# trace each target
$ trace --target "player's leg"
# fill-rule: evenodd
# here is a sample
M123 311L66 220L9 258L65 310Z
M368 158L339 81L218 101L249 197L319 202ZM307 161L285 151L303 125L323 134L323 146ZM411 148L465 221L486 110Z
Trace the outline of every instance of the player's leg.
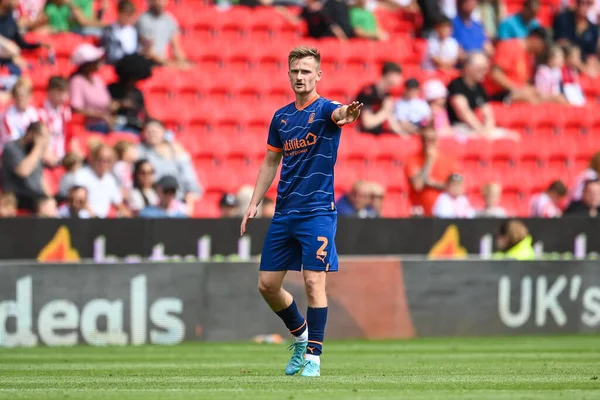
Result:
M259 291L269 306L282 320L292 335L297 339L289 348L295 350L285 370L285 374L292 375L298 372L303 366L308 337L306 321L299 311L297 306L291 294L282 288L284 277L288 270L294 270L299 271L301 267L302 251L299 243L290 237L286 225L281 221L274 220L271 224L264 243L260 266L258 287Z
M303 273L308 303L307 320L309 330L306 363L302 376L320 376L320 357L323 350L323 343L328 311L328 305L326 293L326 285L327 273L338 271L338 259L334 240L336 231L337 215L332 213L307 218L296 233L303 246Z

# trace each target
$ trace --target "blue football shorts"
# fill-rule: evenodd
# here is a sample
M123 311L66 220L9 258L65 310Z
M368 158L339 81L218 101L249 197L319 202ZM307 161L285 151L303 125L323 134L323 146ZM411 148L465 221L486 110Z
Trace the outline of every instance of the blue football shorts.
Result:
M335 238L337 226L337 211L317 214L296 214L274 217L271 223L263 245L260 267L260 271L283 271L287 270L296 271L307 270L333 272L338 271L338 258L335 243Z

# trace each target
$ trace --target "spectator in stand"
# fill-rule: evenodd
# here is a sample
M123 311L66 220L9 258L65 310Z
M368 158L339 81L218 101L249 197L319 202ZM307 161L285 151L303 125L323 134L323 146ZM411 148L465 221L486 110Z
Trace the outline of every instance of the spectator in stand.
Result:
M594 218L598 217L598 215L600 208L600 180L596 179L591 179L586 181L585 181L581 200L572 202L565 211L565 216L588 216Z
M52 197L44 197L37 200L36 207L35 216L39 218L58 218L57 204L56 200Z
M19 209L34 211L38 199L51 195L43 179L43 157L47 150L50 138L46 126L39 122L34 122L28 127L24 136L14 141L7 143L2 154L2 191L16 194Z
M15 11L13 14L17 22L19 27L22 32L27 32L36 29L36 22L43 11L46 1L44 0L19 0Z
M582 199L583 192L584 186L586 181L591 180L600 179L600 150L594 154L590 160L589 166L578 174L573 185L570 190L569 197L569 201L572 202L578 201Z
M440 153L438 149L438 137L436 131L431 127L426 127L422 129L421 135L422 149L420 153L409 158L406 163L406 175L409 179L410 185L409 195L413 209L413 215L422 216L432 216L433 206L439 195L445 188L448 177L453 173L459 170L455 160L445 153Z
M110 147L106 145L101 145L93 150L90 155L90 164L78 170L75 175L75 185L84 187L88 190L90 208L97 217L102 218L106 218L111 212L111 207L115 207L119 216L126 217L130 216L129 210L125 207L121 193L116 181L111 172L111 168L114 161L114 150Z
M442 82L436 79L425 82L423 90L425 99L428 103L431 110L431 122L439 137L450 137L455 135L450 122L447 109L447 99L448 91Z
M347 4L342 0L327 0L323 1L317 0L306 0L306 3L300 15L300 18L293 17L288 11L283 14L293 23L300 23L303 19L306 23L308 36L314 38L335 37L341 40L345 40L355 37L356 34L350 20L350 11Z
M542 101L553 102L564 104L568 104L567 98L561 93L562 81L562 70L564 66L564 52L562 48L558 46L554 46L543 56L544 60L538 67L535 76L535 87Z
M136 28L142 45L142 53L151 60L160 65L168 65L180 68L187 68L190 66L182 46L179 26L175 18L165 10L169 0L148 0L149 7L148 10L140 16L136 24ZM168 57L170 52L172 59Z
M225 193L221 198L219 204L220 218L233 218L238 216L239 205L237 197L231 193Z
M594 0L576 0L575 5L575 9L568 9L556 15L553 25L554 39L559 45L566 45L575 44L581 51L581 59L588 72L596 72L596 65L598 61L597 53L598 49L598 27L589 21L587 15L595 4Z
M446 188L444 192L438 195L433 207L432 213L434 217L443 218L472 218L475 216L475 212L465 194L464 181L462 175L453 172L447 179L446 184Z
M20 66L14 63L12 58L16 56L14 47L12 43L16 44L21 50L34 50L39 48L42 46L49 48L47 44L42 42L32 43L25 41L21 35L19 27L14 16L18 5L18 0L0 0L0 36L9 41L10 46L5 47L5 54L0 54L0 65L2 66L6 65L11 71L11 75L21 75Z
M12 218L17 216L17 200L16 196L12 193L4 192L6 193L0 193L0 218Z
M271 219L274 217L275 209L275 202L272 198L268 197L265 197L261 203L261 217L263 218L267 218Z
M137 145L127 141L121 140L115 144L115 152L117 156L117 160L113 167L112 172L116 179L118 186L121 188L124 200L130 198L130 193L133 188L133 180L134 164L138 158L138 152Z
M351 24L357 36L362 38L386 41L389 37L388 33L384 31L378 26L376 18L372 11L369 10L367 6L368 0L357 0L352 8L350 8L349 15Z
M86 129L93 132L108 133L113 129L114 121L113 111L110 94L104 80L97 73L101 66L104 54L104 50L87 43L78 46L75 50L71 58L72 62L77 68L76 72L71 76L70 83L70 95L71 105L74 111L84 116Z
M71 152L66 154L62 161L62 165L65 170L65 173L62 177L59 186L58 196L59 202L67 198L71 187L75 185L75 177L77 172L83 165L83 158L79 154L74 152Z
M479 4L474 13L474 19L480 21L488 38L495 39L497 36L498 29L501 21L506 17L506 8L503 0L479 0Z
M40 117L36 108L31 105L32 95L32 86L30 81L21 77L12 89L13 104L7 108L2 117L3 122L0 128L0 133L1 137L0 144L0 151L9 142L22 138L26 132L31 123L38 121Z
M244 213L244 210L246 210L252 199L252 194L253 196L254 189L251 185L245 184L240 187L236 193L237 203L238 204L237 213L239 217L242 217Z
M421 98L421 90L418 80L412 78L405 81L405 89L402 98L395 104L395 118L403 134L413 134L418 132L423 123L431 118L431 111L427 102Z
M157 206L148 206L141 210L139 214L141 218L187 218L187 209L185 204L177 200L178 180L174 176L166 175L157 181L156 188L159 200Z
M126 55L135 54L138 50L139 39L137 31L135 27L135 15L136 11L135 6L130 0L119 0L117 7L117 21L105 28L102 36L101 43L106 52L106 60L108 64L114 65Z
M336 207L337 211L340 216L347 216L363 218L373 218L377 216L375 212L371 207L371 190L370 185L367 181L359 180L353 184L353 186L350 192L345 194L336 201Z
M68 195L67 202L59 207L57 214L58 218L71 218L88 219L94 217L93 211L89 205L88 198L88 192L86 188L81 186L72 186Z
M506 218L507 214L506 210L501 206L502 191L502 187L500 183L495 182L491 182L484 185L482 189L482 194L484 201L485 207L477 212L477 217L490 218Z
M151 64L149 60L140 55L135 54L123 57L116 65L115 70L119 79L118 81L109 85L108 88L116 109L115 130L125 132L129 132L139 134L141 131L145 122L149 117L145 105L144 96L142 92L136 85L141 81L148 78L152 75Z
M176 176L179 183L179 192L188 207L190 216L192 214L194 202L202 193L192 162L191 156L179 143L167 141L165 137L165 128L158 120L149 120L143 129L141 137L142 141L139 146L139 154L140 158L149 160L155 171L155 178L159 179L167 175Z
M380 184L376 182L370 182L371 206L376 217L381 217L383 214L383 203L385 195L385 188Z
M134 166L133 179L133 189L130 194L128 202L129 207L133 212L137 213L147 206L156 206L158 203L158 194L157 194L153 184L154 180L154 170L152 165L147 159L141 159L136 162Z
M398 85L402 83L402 69L398 64L391 62L385 62L382 68L381 77L378 82L374 83L363 88L357 96L357 101L363 103L363 108L360 117L360 131L378 135L391 128L385 126L389 121L393 119L393 113L394 103L392 98L389 94L390 90Z
M45 164L53 167L58 165L65 155L67 150L66 135L67 124L71 121L71 110L68 104L69 98L69 83L65 78L58 76L54 76L49 79L47 87L47 97L39 111L40 119L48 126L51 139L48 153L45 158Z
M579 48L575 46L569 45L564 47L565 59L565 64L562 70L562 91L570 104L576 106L582 106L586 104L586 99L580 84L580 71L582 67L581 58L581 52Z
M72 32L87 36L94 36L99 37L102 33L103 24L94 14L94 0L49 0L44 7L44 12L39 15L33 26L37 28L45 26L49 27L50 31L55 33L62 32Z
M492 63L492 67L486 89L491 99L496 101L536 103L542 100L535 87L530 85L533 75L533 68L532 57L542 56L547 50L548 36L543 27L532 30L524 40L516 39L501 41L497 46Z
M451 81L448 87L448 97L447 110L450 121L459 131L468 133L475 132L487 137L491 137L496 129L494 117L492 109L489 104L487 95L482 83L488 71L489 64L486 56L481 53L473 53L466 59L461 76ZM476 114L480 113L481 117Z
M21 50L16 43L0 35L0 64L4 69L3 73L7 73L2 78L2 86L4 91L9 91L15 83L21 74L22 69L26 69L27 65L26 61L21 56Z
M465 53L476 52L484 52L489 55L493 54L494 50L492 45L488 39L483 27L480 23L475 21L472 17L473 12L477 5L477 0L457 0L457 6L458 14L453 20L453 36L459 44L461 48Z
M526 0L520 12L510 16L502 21L499 26L497 35L499 40L518 39L522 39L526 38L529 32L541 26L541 25L537 18L540 8L540 0Z
M563 182L557 179L556 181L552 182L546 191L544 192L533 195L530 201L530 217L547 218L553 218L562 216L561 202L567 194L567 189Z
M451 70L455 68L458 61L460 50L460 46L454 37L452 37L452 22L448 17L442 16L435 26L435 32L427 41L427 49L423 66L425 69L432 70L438 69L443 70Z
M501 225L495 237L495 243L499 252L494 254L494 258L508 258L520 260L534 260L536 257L535 252L532 246L532 238L527 228L522 222L513 220L505 222Z

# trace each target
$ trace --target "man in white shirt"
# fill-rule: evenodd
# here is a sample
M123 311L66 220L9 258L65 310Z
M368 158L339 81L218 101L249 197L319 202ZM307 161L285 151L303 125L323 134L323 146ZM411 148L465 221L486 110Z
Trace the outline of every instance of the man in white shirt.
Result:
M562 216L562 210L559 203L564 199L567 194L567 189L561 180L556 180L550 184L549 188L544 192L533 195L530 201L530 217L549 218L553 218Z
M82 168L77 171L75 175L75 185L84 187L88 190L90 208L97 217L104 218L108 216L111 210L111 206L115 206L120 216L130 216L129 210L124 205L122 195L115 178L111 173L111 168L114 161L114 153L112 148L106 145L102 145L93 151L90 156L90 165Z
M433 207L433 216L440 218L472 218L475 216L475 212L468 199L464 194L464 180L461 174L453 173L447 179L445 192L441 193L438 197Z
M135 27L135 16L136 10L134 4L128 0L120 0L117 7L118 13L117 21L106 28L102 37L102 45L106 51L106 61L110 64L114 64L125 56L136 53L138 49L139 40L137 31Z
M405 90L402 98L396 103L395 110L395 117L402 130L409 134L416 133L420 128L424 121L428 121L431 117L431 111L428 104L421 96L420 84L416 79L412 78L406 81L405 86Z

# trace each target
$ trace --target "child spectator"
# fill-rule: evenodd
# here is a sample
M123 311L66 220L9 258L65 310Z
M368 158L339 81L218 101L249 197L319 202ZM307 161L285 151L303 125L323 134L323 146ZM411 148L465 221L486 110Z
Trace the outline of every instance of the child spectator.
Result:
M117 157L117 162L114 164L112 172L116 179L118 185L122 190L124 198L129 198L129 194L133 187L133 178L134 164L138 158L137 146L130 142L122 140L115 145L115 150Z
M39 218L57 218L58 214L57 209L57 205L56 200L52 197L43 197L37 201L36 207L36 211L35 216Z
M77 218L86 219L95 217L88 203L88 194L87 189L81 186L73 186L70 190L68 195L67 202L59 207L57 214L58 218Z
M371 207L376 217L381 217L383 212L383 204L385 193L385 188L380 184L376 182L370 182L371 200Z
M66 135L66 130L67 124L71 119L71 110L68 105L69 95L69 86L68 82L65 78L58 76L54 76L49 79L47 87L47 97L42 107L39 111L40 118L48 127L51 136L49 148L44 160L46 165L52 166L56 166L65 155L67 150Z
M427 49L423 68L428 70L443 69L453 69L457 63L459 55L460 47L456 39L452 37L452 21L448 18L444 16L436 23L435 32L427 41Z
M70 189L75 183L75 176L77 171L82 167L83 161L82 157L76 153L72 152L66 154L62 161L62 165L66 172L63 176L59 185L59 189L58 194L59 199L66 199L69 193Z
M354 30L357 37L384 41L389 39L389 35L380 29L378 25L374 14L367 8L367 0L357 0L353 7L350 9L349 14L350 22Z
M448 90L440 80L429 80L424 85L424 96L431 110L431 122L439 137L449 137L454 135L447 111L447 102Z
M420 84L416 79L412 78L406 81L405 86L405 90L402 98L395 104L395 117L401 128L404 132L411 134L416 133L423 122L429 119L431 115L431 111L426 101L421 98Z
M544 192L533 195L530 201L530 217L549 218L553 218L562 216L562 210L560 206L561 201L567 196L567 189L563 182L557 179L556 181L552 182L546 191Z
M17 216L17 199L14 194L9 192L5 192L0 194L0 218L12 218Z
M493 182L485 184L482 190L482 195L484 199L485 207L484 209L477 212L477 217L492 218L506 218L507 214L506 210L500 206L502 193L502 186L498 183Z
M567 103L566 98L561 94L562 76L562 69L564 66L564 53L563 49L557 46L553 46L547 53L544 58L546 58L545 62L538 66L535 76L535 86L542 100L560 103Z
M581 53L580 48L570 45L564 47L565 59L565 64L562 69L563 93L570 104L576 106L583 106L586 102L580 83Z
M461 174L453 173L448 178L446 182L446 190L438 196L432 211L434 217L443 218L473 218L475 213L468 199L464 193L464 180Z
M39 120L39 114L35 107L31 105L32 95L32 86L30 81L21 77L16 83L12 89L14 104L9 107L2 116L3 122L0 126L0 151L8 142L22 138L30 124Z
M134 4L128 0L119 0L117 7L118 15L115 23L105 28L101 41L102 45L106 51L106 60L108 64L115 64L125 56L136 53L138 49L138 43L139 41L137 31L134 26L135 22L135 16L136 10Z
M238 201L235 194L229 193L225 193L221 198L219 204L220 217L225 218L238 217Z
M148 206L141 210L139 214L140 218L187 218L187 209L186 204L176 199L176 195L179 185L177 179L174 177L169 175L165 175L157 182L156 187L158 198L158 204L154 206Z
M154 179L154 170L152 164L147 160L143 159L138 161L134 164L133 181L133 188L128 199L128 204L131 210L136 213L149 206L156 206L158 203L158 196L153 185Z

